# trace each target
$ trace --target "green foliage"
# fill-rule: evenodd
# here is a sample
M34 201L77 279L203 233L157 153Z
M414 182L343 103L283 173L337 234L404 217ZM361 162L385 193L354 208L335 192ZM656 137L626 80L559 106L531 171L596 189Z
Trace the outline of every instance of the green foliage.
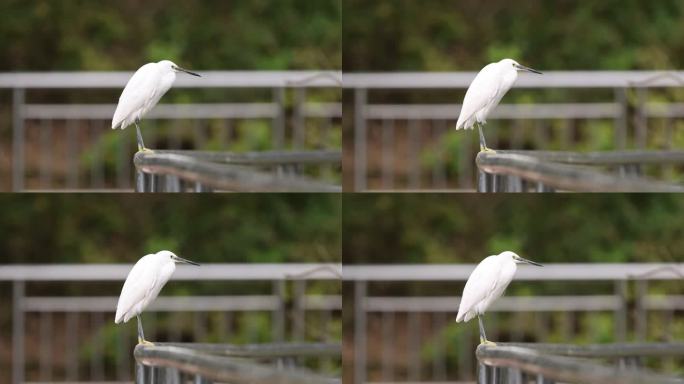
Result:
M9 0L0 2L0 70L110 70L135 69L145 62L171 59L184 66L197 69L339 69L341 64L341 6L339 0L310 1L306 0L255 0L233 1L206 0L86 1Z
M543 262L684 262L684 230L682 224L684 213L684 197L677 195L630 195L626 194L555 196L523 195L497 196L445 194L441 195L366 195L343 196L343 227L344 235L343 250L347 263L447 263L478 262L487 255L509 250L517 251L524 257Z
M684 3L678 0L664 0L655 2L610 0L577 2L536 0L521 2L494 0L483 2L471 0L432 0L428 3L416 0L397 1L393 0L368 1L364 0L344 0L344 19L343 44L344 48L343 69L351 71L412 71L477 70L485 63L511 56L536 68L548 70L616 69L664 69L679 68L684 65L684 29L682 21L684 14Z
M291 195L270 194L266 195L230 195L197 197L116 195L107 197L91 195L0 196L0 202L3 212L0 222L0 257L3 263L118 262L133 262L145 254L167 248L194 260L206 262L308 262L341 260L340 247L341 238L339 214L340 209L340 196L311 194Z

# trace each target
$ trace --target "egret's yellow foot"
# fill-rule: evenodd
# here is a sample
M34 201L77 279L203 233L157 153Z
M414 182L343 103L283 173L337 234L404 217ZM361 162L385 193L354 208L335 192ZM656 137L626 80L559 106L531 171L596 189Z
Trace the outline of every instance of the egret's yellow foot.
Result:
M146 340L138 338L138 344L141 345L153 346L155 344Z
M149 153L153 153L154 151L150 149L143 147L138 147L138 152Z
M496 151L487 147L480 147L480 152L495 153Z
M481 339L480 341L480 345L494 346L498 345L495 342L489 341L485 339Z

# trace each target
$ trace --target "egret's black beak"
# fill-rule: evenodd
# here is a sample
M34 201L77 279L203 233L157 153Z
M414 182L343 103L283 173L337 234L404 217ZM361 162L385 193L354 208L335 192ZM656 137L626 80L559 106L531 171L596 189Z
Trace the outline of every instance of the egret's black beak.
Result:
M518 64L517 68L521 70L538 74L542 74L542 72L536 70L522 65Z
M197 266L200 266L200 264L186 259L184 259L180 257L176 256L178 262L184 263Z
M186 69L180 67L176 67L177 70L181 71L194 76L200 77L202 76L198 74L190 71Z
M526 263L537 266L543 267L543 265L539 263L528 260L521 257L520 256L520 260Z

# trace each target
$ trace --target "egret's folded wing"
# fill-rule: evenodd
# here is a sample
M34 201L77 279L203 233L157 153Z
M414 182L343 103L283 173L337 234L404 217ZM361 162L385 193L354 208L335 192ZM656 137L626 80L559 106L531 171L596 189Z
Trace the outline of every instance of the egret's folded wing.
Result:
M490 103L492 99L496 97L499 89L498 78L496 75L496 67L490 63L480 71L471 84L466 92L456 127L457 129L464 128L463 125L480 110Z
M495 288L497 280L501 267L494 256L489 256L477 265L471 274L466 283L461 300L457 317L457 321L461 321L479 303L486 298L489 293ZM465 321L470 320L467 317Z
M117 306L115 319L115 323L119 324L122 320L127 321L124 316L133 309L135 305L142 301L147 294L153 287L156 281L156 277L155 269L150 267L149 259L143 258L137 262L129 273L124 284Z
M144 106L146 101L153 97L155 93L155 89L156 79L158 75L157 70L153 63L149 63L138 69L127 83L121 95L112 120L112 128L116 128L128 117ZM125 125L120 128L125 128Z

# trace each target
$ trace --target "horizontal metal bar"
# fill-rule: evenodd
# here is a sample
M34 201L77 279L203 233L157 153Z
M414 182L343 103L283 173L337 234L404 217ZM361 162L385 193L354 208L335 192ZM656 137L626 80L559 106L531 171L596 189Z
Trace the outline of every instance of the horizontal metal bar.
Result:
M501 174L520 177L529 181L539 182L559 190L589 192L684 192L684 186L653 180L643 177L632 177L628 178L595 170L564 164L554 163L540 159L536 157L517 153L506 153L502 151L494 152L479 152L476 158L476 163L479 169L489 174Z
M684 309L684 295L669 295L659 296L652 295L654 296L645 296L643 299L643 308L647 310L677 310Z
M341 151L332 150L306 151L262 151L235 153L229 152L221 152L185 150L155 150L154 154L171 154L187 156L198 160L237 165L261 166L307 164L340 164L342 156Z
M133 352L137 361L147 365L172 367L184 372L203 376L210 379L238 384L265 384L269 383L284 384L296 383L309 384L326 384L339 383L340 379L328 378L307 372L288 370L280 370L274 367L247 362L243 359L209 355L191 349L173 346L142 345L138 344Z
M342 310L342 297L338 295L308 295L304 297L303 305L303 309L308 310L320 310L325 311L338 310Z
M615 118L622 115L621 104L614 103L558 103L554 104L500 104L491 112L487 119L588 119ZM461 104L370 104L365 107L363 116L367 119L442 120L454 120L454 124L459 115Z
M652 280L680 280L684 272L684 263L575 263L569 264L562 263L546 264L543 268L531 267L522 267L517 269L515 281L605 281L635 279ZM342 269L343 280L352 281L466 281L475 267L475 264L440 264L418 265L351 265L345 264Z
M496 154L504 155L511 154L517 154L536 158L541 161L553 162L566 164L598 166L609 166L633 164L684 164L684 151L678 150L644 150L588 152L550 151L528 150L497 150Z
M316 103L305 103L302 109L304 117L325 118L342 118L343 108L341 103L337 103L331 102L327 103L321 102Z
M268 88L281 87L338 88L342 75L340 71L214 71L195 69L203 77L183 76L178 76L173 88ZM20 72L0 73L0 88L37 88L41 89L54 88L123 88L135 71L92 72Z
M237 191L290 192L341 192L341 186L316 181L302 176L294 177L282 177L269 173L261 172L239 166L220 164L197 160L189 156L174 154L161 154L153 152L138 152L134 157L134 163L137 169L145 173L173 175L187 181L198 182L216 189L231 191Z
M618 296L608 295L593 295L591 296L526 296L522 297L508 296L500 298L492 304L488 311L513 312L526 312L571 311L612 311L621 307L622 303ZM364 307L366 311L375 312L444 312L456 314L460 300L459 296L447 297L420 297L412 296L410 297L367 297Z
M280 297L269 295L244 295L242 296L181 296L175 297L161 296L151 302L146 311L161 312L190 311L271 311L280 308ZM118 301L118 297L70 297L27 297L24 302L24 310L31 312L114 312Z
M596 363L543 353L534 349L515 346L482 344L477 347L476 354L479 361L491 366L516 368L528 373L541 374L547 379L567 382L618 383L630 384L645 383L679 383L683 381L676 378L635 369L625 370L618 367L601 365Z
M145 115L145 120L154 119L257 119L261 118L270 119L279 115L280 111L279 106L273 103L228 103L194 104L185 103L179 104L168 104L159 104ZM24 116L27 119L96 119L111 120L117 104L26 104Z
M612 358L635 357L665 357L684 356L684 343L680 342L674 343L622 343L600 344L586 344L582 345L572 344L528 343L497 343L497 346L502 346L506 347L511 346L527 348L542 352L560 356L591 358Z
M271 263L236 264L224 263L206 263L198 267L177 268L174 273L173 280L180 281L262 281L291 279L296 280L338 280L341 269L341 264L329 263L283 263L279 264ZM0 266L0 281L123 281L132 267L132 264L90 264L4 265ZM201 257L192 257L193 260L201 262Z
M171 346L180 347L213 354L232 357L255 358L301 357L330 357L341 356L341 345L328 343L266 343L237 345L223 344L191 343L155 343L155 346Z
M684 87L684 71L544 71L544 75L520 75L514 87L521 88L609 88L632 87ZM405 89L467 88L478 72L416 72L374 73L344 73L343 82L343 88L388 89L396 88Z

